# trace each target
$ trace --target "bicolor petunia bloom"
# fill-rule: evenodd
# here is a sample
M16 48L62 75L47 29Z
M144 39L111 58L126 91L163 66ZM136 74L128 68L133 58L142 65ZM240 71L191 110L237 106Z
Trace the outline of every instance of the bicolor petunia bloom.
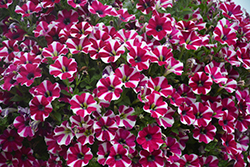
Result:
M0 143L2 147L0 148L5 152L10 152L15 151L21 149L22 145L23 137L19 136L17 132L13 129L5 129L1 135L0 136Z
M119 15L117 15L120 19L122 22L127 22L133 20L137 19L136 18L135 15L129 14L127 9L126 8L122 8L118 10L117 13Z
M93 28L88 22L84 21L81 22L77 24L73 24L70 28L69 30L70 34L72 37L80 39L85 38L92 32Z
M230 114L228 110L224 110L221 117L220 117L218 122L219 124L226 133L230 133L229 134L234 132L235 130L234 124L235 118L233 115Z
M170 137L166 137L165 142L164 140L164 144L165 144L167 145L163 147L163 152L168 162L172 163L177 161L181 155L181 151L180 146L178 142L175 138Z
M210 166L208 167L217 167L219 162L218 158L216 156L210 155L208 156L203 156L199 157L199 161L201 166L208 165Z
M105 17L107 15L116 16L117 14L116 10L114 10L111 6L107 5L103 5L102 3L97 0L94 0L88 7L89 12L93 14L97 14L100 17Z
M107 158L110 152L110 147L111 149L112 145L109 141L105 141L107 142L100 143L98 147L97 158L98 163L102 165L105 165L106 163Z
M88 38L86 37L84 38L79 38L81 39L75 38L69 38L66 42L66 44L72 54L77 54L81 52L88 54L86 53L88 53L88 49L91 44Z
M199 157L195 154L189 154L191 155L185 154L184 155L183 154L179 160L178 159L179 165L181 167L189 166L196 167L200 167L199 161Z
M69 148L67 152L67 165L71 167L86 166L89 162L92 159L93 155L90 149L90 148L87 147L87 145L82 145L81 143L77 143L70 147Z
M103 99L110 102L112 100L117 100L120 96L122 92L122 83L119 78L114 75L112 75L110 76L105 78L101 78L97 83L97 88L98 92L97 94L98 98Z
M34 81L34 79L42 76L41 71L41 70L38 66L38 64L27 64L23 66L21 66L21 68L19 70L17 77L17 82L18 82L22 85L26 85L28 88Z
M47 148L48 152L54 154L58 154L62 149L61 147L57 142L56 136L54 136L55 134L53 131L51 134L44 136L44 141L45 141L47 146L48 146Z
M156 46L158 47L154 48L152 56L150 58L151 62L158 63L159 66L166 65L169 58L173 57L172 49L167 48L169 47L163 46Z
M55 21L59 23L58 26L58 27L62 29L65 28L68 30L70 29L70 28L73 24L78 22L78 13L74 10L69 10L65 9L63 10L58 12L58 19Z
M196 94L203 94L205 95L210 92L211 88L211 86L213 83L213 82L210 76L208 76L203 72L196 72L189 80L189 85L192 89L192 91Z
M159 118L155 118L155 119L159 126L161 126L165 128L166 129L168 127L172 127L172 126L174 123L174 119L173 115L175 112L172 108L168 107L168 111L166 112L164 116L160 116Z
M73 139L74 135L74 133L69 125L68 121L63 121L65 122L62 122L60 126L56 126L55 130L54 128L54 133L55 133L54 137L59 145L66 145L66 146L70 144L72 139Z
M33 137L35 134L35 129L33 129L31 125L31 121L29 117L26 117L21 114L20 116L16 117L13 123L14 127L19 130L17 131L20 136L23 137Z
M5 167L18 167L18 163L19 163L18 159L11 154L11 152L6 152L2 151L0 154L0 166Z
M121 55L125 52L125 48L123 44L122 46L117 40L108 40L105 44L105 46L99 50L99 55L101 60L105 63L111 63L116 62L118 58L120 58Z
M235 20L240 19L243 14L242 9L241 11L241 7L240 5L236 5L234 2L223 2L221 3L219 8L222 10L222 14L226 17L230 19L231 19Z
M87 4L88 0L67 0L67 3L74 8L79 8L83 7Z
M28 147L27 149L24 145L23 147L15 152L15 156L18 160L18 166L21 167L32 166L33 162L34 164L35 158L33 155L33 150L30 148Z
M0 8L6 8L7 9L13 2L13 0L1 0L0 3Z
M114 144L112 145L123 145L123 147L129 150L129 153L133 153L135 150L135 145L136 147L135 141L136 137L129 131L122 128L119 128L116 133L115 138L110 142Z
M202 127L195 127L193 131L193 137L198 140L200 141L198 142L203 142L207 144L211 142L214 138L214 137L216 134L216 127L210 123L210 125L209 123L206 127L200 126Z
M140 153L141 159L139 160L139 164L140 163L142 167L153 167L151 166L157 167L164 166L164 162L165 158L163 157L162 150L158 149L156 150L147 152L149 151L145 150L141 150Z
M136 120L137 115L132 115L133 112L134 114L134 108L125 106L126 105L121 105L118 110L119 112L119 114L114 117L114 118L116 122L119 127L123 127L132 129L135 126Z
M89 93L82 93L80 96L78 95L73 96L70 101L71 108L75 114L82 116L80 117L86 117L84 116L89 115L94 111L96 111L97 107L97 102L95 101L93 96Z
M65 80L69 78L72 78L73 76L77 71L77 64L75 60L76 59L70 58L65 57L67 56L60 56L55 60L54 64L53 64L49 66L49 70L50 74L56 76L54 77L58 77L62 80Z
M47 80L45 80L37 86L30 89L30 93L35 96L40 95L42 95L46 97L49 102L50 102L60 97L60 92L61 90L58 83L56 83L52 84L51 81Z
M101 117L98 121L94 123L94 129L96 136L97 139L101 141L110 141L114 139L115 137L116 132L118 129L118 127L116 123L113 118L107 117Z
M173 73L177 75L182 75L183 69L183 63L178 60L174 59L176 58L170 57L166 62L165 66L166 72L165 70L164 76L169 75L167 74Z
M118 77L122 82L125 87L128 88L133 88L137 87L138 84L140 80L140 75L141 75L139 71L135 70L137 69L133 67L129 67L129 65L123 65L121 66L115 70L115 71L114 75Z
M59 57L58 56L62 55L66 55L68 52L68 50L65 44L61 44L60 42L55 41L53 42L52 43L48 45L48 47L43 48L42 54L44 58L43 61L44 62L46 61L45 58L50 57L54 60L55 60Z
M136 8L142 12L144 14L149 14L150 11L152 11L155 5L154 1L152 0L139 0L139 3L136 4Z
M146 97L148 100L148 102L145 102L145 104L143 108L145 112L151 113L151 116L154 118L160 118L158 117L163 116L167 113L168 109L168 104L164 101L163 100L162 96L158 95L160 94L153 93Z
M151 54L149 54L149 52L145 49L138 46L134 46L136 47L131 47L130 50L129 54L127 55L127 59L128 63L130 63L132 67L136 67L138 71L142 71L144 68L145 70L149 68L149 62Z
M140 144L143 148L144 149L149 151L150 152L155 151L153 150L158 150L161 144L163 144L163 140L161 139L162 135L161 136L161 131L160 127L156 126L154 126L148 125L148 126L143 128L143 130L139 131L138 135L137 140L136 140L138 144Z
M233 26L229 23L229 21L224 18L220 20L215 28L213 32L214 38L214 39L222 44L227 44L228 46L233 45L237 44L236 43L237 38L236 35L236 31Z
M149 21L147 27L146 27L147 29L146 34L150 36L151 35L156 39L160 41L161 40L169 33L172 31L172 21L169 17L159 14L155 14Z
M34 96L32 100L31 100L29 104L30 108L30 112L31 116L32 119L37 121L39 120L43 122L49 115L52 111L52 106L50 102L51 101L48 101L46 97L42 95L36 95L38 96Z
M152 93L155 93L163 96L167 98L169 96L173 93L173 88L172 86L168 84L168 81L166 77L162 76L154 78L150 77L148 81L148 88L151 89Z
M203 126L204 127L205 127L210 123L212 119L213 111L208 105L204 104L201 102L196 102L191 105L192 107L193 113L195 116L195 120L193 124L194 125L198 126L199 127Z
M21 6L23 7L21 7L17 5L15 11L17 13L22 15L22 17L27 17L34 13L39 13L42 9L43 8L39 5L35 5L32 1L30 1L26 2L26 3Z
M122 146L124 145L116 144L118 145L114 145L110 148L110 152L108 157L107 158L106 164L111 167L129 167L131 163L131 161L129 157L128 156L128 151Z
M200 36L197 35L199 34L195 31L190 31L192 32L181 32L182 35L180 36L180 40L179 44L184 46L187 50L196 50L202 46L202 40Z

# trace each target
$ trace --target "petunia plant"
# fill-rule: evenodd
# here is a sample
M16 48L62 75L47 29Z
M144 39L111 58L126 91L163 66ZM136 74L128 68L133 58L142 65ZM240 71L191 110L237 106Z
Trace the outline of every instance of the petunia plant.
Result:
M239 167L250 166L250 74L250 16L243 7L236 4L231 0L37 0L0 0L0 166L17 167L37 166L60 167L80 167L84 166L97 167L105 166L116 167L222 167L228 166Z

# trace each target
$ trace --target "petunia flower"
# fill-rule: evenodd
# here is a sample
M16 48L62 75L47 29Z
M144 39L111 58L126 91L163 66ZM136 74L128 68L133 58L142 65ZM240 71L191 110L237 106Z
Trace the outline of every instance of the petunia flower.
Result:
M140 72L136 70L137 69L133 67L129 67L129 65L123 65L121 66L115 70L115 71L114 75L118 77L122 82L125 87L128 88L133 88L137 87L138 84L140 80Z
M105 165L106 163L107 157L108 157L110 153L110 149L112 146L112 145L109 141L105 141L107 142L99 143L98 148L97 157L98 155L97 159L98 163L102 165Z
M127 9L126 8L122 8L118 10L117 13L119 15L117 15L120 19L122 22L127 22L133 20L137 19L136 18L135 15L129 14Z
M51 154L49 154L49 158L47 162L45 161L47 166L61 167L63 162L62 161L59 156Z
M165 128L166 129L168 127L172 127L173 123L174 125L174 120L173 115L175 112L172 108L168 107L168 110L166 114L165 112L165 115L158 117L160 118L155 118L155 119L159 126L161 126Z
M30 148L28 147L27 149L24 145L23 147L15 152L15 156L13 157L16 157L18 160L18 166L23 167L28 166L32 166L33 162L34 164L35 158L33 155L33 150Z
M184 49L191 50L196 50L202 46L202 40L201 38L196 31L192 31L188 32L181 32L182 35L178 38L180 38L180 40L179 44L184 46L186 48Z
M42 54L44 58L43 61L44 62L46 62L45 58L50 57L54 60L55 60L59 57L58 56L62 55L66 55L68 53L68 49L67 49L66 45L60 43L60 42L55 41L53 42L52 43L48 45L48 47L43 48Z
M75 38L69 38L66 42L66 44L72 54L77 54L83 52L81 53L86 53L86 55L88 51L88 47L89 47L91 43L90 43L88 38L79 38L81 39Z
M27 64L23 66L22 66L19 70L17 78L17 82L18 82L22 85L26 85L28 88L34 81L34 79L42 76L41 71L41 70L38 66L38 64Z
M172 20L168 17L163 15L162 17L161 14L156 14L152 16L152 17L149 21L147 27L146 34L150 36L151 35L157 40L162 40L166 35L172 31Z
M2 47L0 47L0 56L1 60L2 60L7 63L13 62L14 58L17 56L20 51L18 47L18 41L16 40L4 40L6 41L2 41Z
M219 124L225 132L231 134L229 133L233 133L235 129L234 124L235 118L234 116L230 114L228 110L224 110L221 117L220 117L218 122Z
M69 145L74 136L74 133L70 127L68 121L63 121L65 122L62 122L60 126L56 126L55 130L54 128L54 134L55 132L54 138L58 141L56 142L60 145Z
M208 167L217 167L219 162L218 158L216 156L210 155L208 156L203 156L199 157L199 161L201 166L208 165L210 166Z
M140 152L141 160L140 158L139 162L142 166L143 167L149 167L153 166L157 167L164 166L164 162L165 158L163 156L162 150L158 149L156 150L147 152L149 151L145 150L141 150Z
M166 61L165 67L166 71L165 70L164 76L169 75L167 74L173 73L177 75L182 75L183 69L183 63L178 60L176 60L176 59L172 57L170 58Z
M134 114L134 109L132 107L128 107L123 105L121 105L118 110L119 112L119 114L114 117L116 118L114 118L116 122L119 127L123 127L132 129L135 125L136 121L136 117L138 117L136 115L132 115L133 112Z
M215 28L213 32L214 38L214 39L222 44L227 44L228 46L236 44L237 37L236 36L236 32L234 28L229 22L229 21L224 18L220 20Z
M21 7L17 5L15 9L15 12L22 15L22 17L28 17L32 14L35 13L39 13L42 9L43 8L39 5L34 4L32 1L30 1L26 2L26 3L21 6L23 7Z
M68 58L65 56L60 56L55 60L54 64L53 64L49 66L49 70L50 74L55 76L56 78L57 76L62 80L64 80L68 78L72 78L73 76L77 71L77 65L76 61L72 58Z
M84 166L86 166L89 162L92 159L93 155L90 149L90 148L87 147L87 145L83 145L79 143L77 143L70 147L69 148L67 152L67 165L71 167Z
M16 117L13 123L14 127L19 130L17 131L20 136L23 137L33 137L35 134L35 129L33 129L31 125L31 121L29 117L26 117L21 114L20 116Z
M89 1L85 0L67 0L67 3L74 8L79 8L84 7L87 3Z
M118 41L114 40L110 40L106 42L104 47L100 49L99 54L101 60L105 63L111 63L116 62L118 58L120 58L121 55L125 52L125 48L124 45L120 45Z
M178 161L181 155L181 151L180 146L178 142L175 138L170 137L166 137L165 141L163 142L167 145L163 147L163 152L168 162L173 163L177 161L177 159Z
M149 68L149 62L151 53L150 55L147 50L138 46L136 46L131 48L130 47L130 51L128 55L127 54L127 59L128 63L130 63L132 67L136 67L138 71L142 71L144 68L145 70Z
M196 102L191 105L192 107L193 113L195 116L195 120L193 124L194 125L195 125L199 127L203 126L204 127L205 127L210 123L212 119L213 111L209 106L200 102Z
M136 140L138 144L140 144L143 148L144 149L149 151L150 152L155 151L153 150L158 150L161 144L163 144L163 140L161 138L161 131L160 127L156 126L154 126L148 125L148 126L143 128L143 130L139 131L138 135L137 140Z
M50 80L45 80L37 86L30 89L30 93L35 96L40 95L42 95L46 97L49 102L50 102L60 97L60 92L61 90L58 83L56 83L52 84Z
M152 56L150 58L151 62L158 63L159 66L166 65L169 58L173 57L172 50L165 46L158 46L151 52L153 52Z
M65 9L63 10L58 12L58 19L55 21L59 23L58 26L58 27L62 29L65 28L68 30L70 29L70 28L73 24L78 22L78 13L76 11L72 10L69 10Z
M13 0L1 0L0 3L0 8L6 8L7 9L13 2Z
M213 82L210 76L208 76L203 72L196 72L189 80L189 85L192 89L192 91L196 94L203 94L205 95L210 92L211 88L211 86L213 83Z
M136 8L142 12L144 14L149 14L150 11L152 11L155 5L154 1L152 0L139 0L139 3L136 4Z
M115 120L109 117L101 117L98 121L94 123L94 130L96 134L96 138L101 141L110 141L114 139L115 137L116 132L118 129L118 128L115 121L113 121Z
M221 10L223 15L228 18L231 19L236 20L240 18L243 14L242 9L241 11L241 7L240 5L236 5L234 2L222 2L219 7Z
M89 93L82 93L80 96L78 95L73 96L70 101L71 108L75 114L82 116L80 117L85 117L87 115L91 114L91 112L96 110L97 106L96 108L97 104L96 101L95 101L93 96Z
M192 106L187 105L184 103L178 107L178 110L177 110L180 115L180 119L181 123L189 125L193 124L193 123L195 120L195 116L192 109Z
M110 148L110 152L108 157L107 158L106 164L111 167L129 167L131 163L131 161L128 157L128 151L122 146L124 145L117 144L119 145L114 145Z
M168 109L168 104L164 101L163 100L162 96L158 95L160 94L153 93L146 97L148 100L148 102L145 102L145 104L143 108L145 112L151 113L151 116L154 118L160 118L158 117L163 116L167 113Z
M105 17L107 15L116 16L117 14L116 10L114 10L111 6L105 5L104 5L100 2L98 0L94 0L88 7L89 12L93 14L97 14L100 17Z
M30 102L29 104L30 108L31 119L32 118L34 120L39 120L43 122L49 115L52 111L52 106L50 102L51 101L48 101L46 97L42 95L38 95L34 97L33 98Z
M82 22L81 22L77 24L73 24L70 28L69 30L70 34L72 37L80 39L85 38L92 32L93 28L88 22L84 21Z
M110 102L112 100L117 100L120 96L122 92L122 83L115 75L111 75L111 76L105 78L101 78L97 83L97 89L98 93L97 94L98 98L103 99Z
M45 136L44 135L44 140L47 146L48 146L47 149L49 153L53 154L57 154L62 150L61 146L57 143L57 139L54 132L52 132L52 133Z
M148 81L148 88L151 89L151 92L154 93L158 94L167 98L169 96L173 93L173 88L172 86L168 84L168 81L166 77L162 76L154 78L150 77Z
M130 154L134 152L135 150L135 141L136 137L129 131L122 128L119 128L116 133L115 138L110 142L114 145L121 145L128 150Z
M12 152L6 152L2 151L0 154L0 166L13 167L18 167L18 162L19 162L17 158L14 157L11 153Z
M205 127L201 126L203 127L195 127L195 129L193 131L193 137L198 140L200 141L198 142L203 142L207 144L211 142L213 140L215 135L216 135L216 127L210 123L211 124L209 124Z
M180 165L178 166L182 167L189 166L196 167L200 167L199 161L199 157L195 154L189 154L191 155L185 154L183 155L182 155L180 159L178 161Z
M0 148L5 152L9 152L16 151L20 149L21 149L22 145L23 137L19 136L17 132L13 129L5 129L1 135L0 136L0 143L2 147Z

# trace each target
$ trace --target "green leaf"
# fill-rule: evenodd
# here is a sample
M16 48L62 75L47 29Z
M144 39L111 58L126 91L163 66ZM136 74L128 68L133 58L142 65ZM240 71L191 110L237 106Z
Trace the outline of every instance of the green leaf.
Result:
M63 95L71 96L71 94L65 90L63 90L65 89L61 90L61 93L65 94Z

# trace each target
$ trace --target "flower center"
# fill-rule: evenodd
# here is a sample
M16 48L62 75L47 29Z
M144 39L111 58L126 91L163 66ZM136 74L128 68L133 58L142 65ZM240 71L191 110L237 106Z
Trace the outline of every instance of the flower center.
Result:
M157 33L158 32L163 30L163 29L161 25L157 25L156 28Z
M103 15L103 11L99 10L96 11L96 13L100 14L98 15Z
M46 98L49 97L53 96L52 95L51 91L47 90L44 95Z
M44 111L45 107L41 104L40 105L39 103L38 108L40 111Z
M126 144L126 143L125 139L121 138L117 141L121 144Z
M154 161L155 159L156 158L152 155L151 155L147 157L147 160L150 162Z
M73 1L77 4L80 4L81 2L81 0L75 0Z
M227 40L227 36L223 35L222 40L225 41Z
M141 57L137 56L136 55L135 62L141 62Z
M147 134L145 137L146 141L148 141L152 139L152 135L151 134Z
M114 159L117 161L121 160L122 159L122 155L116 154L118 155L115 155Z
M69 18L65 18L63 22L65 25L71 24L69 23L71 22Z
M197 119L202 118L202 113L199 112L195 115Z
M63 65L61 71L63 72L67 72L68 70L68 68L64 66Z
M27 76L27 79L30 80L33 78L34 78L34 74L33 73L29 73Z
M115 87L114 89L114 86L110 85L108 88L109 91L114 91Z
M77 156L78 159L84 159L84 157L83 153L78 153Z

